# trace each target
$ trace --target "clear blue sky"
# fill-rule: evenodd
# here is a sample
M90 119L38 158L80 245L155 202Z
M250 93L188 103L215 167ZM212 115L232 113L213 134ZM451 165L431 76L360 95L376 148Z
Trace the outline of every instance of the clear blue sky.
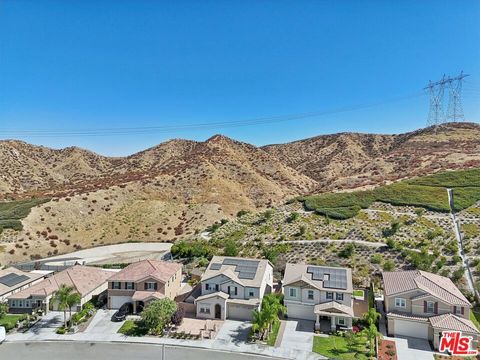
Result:
M428 81L440 78L444 73L454 75L463 70L471 75L464 103L466 118L477 122L480 118L480 2L476 0L368 1L140 1L47 1L0 0L0 130L46 130L160 126L241 120L326 110L379 101L419 93ZM423 127L428 113L428 96L422 96L375 107L325 116L255 126L112 136L31 137L0 133L0 138L19 138L33 143L56 147L76 145L109 155L129 154L171 138L203 140L218 132L257 145L282 142L328 133L347 131L397 133Z

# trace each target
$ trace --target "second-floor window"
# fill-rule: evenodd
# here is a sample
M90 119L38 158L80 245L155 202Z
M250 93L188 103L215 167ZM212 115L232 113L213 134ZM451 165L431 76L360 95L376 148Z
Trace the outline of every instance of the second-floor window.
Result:
M403 298L395 298L395 307L400 308L406 308L406 300Z
M121 289L121 283L119 282L112 282L112 289Z
M296 289L294 288L290 288L289 291L289 296L291 297L295 297L297 296Z
M462 307L454 306L454 311L453 309L454 314L462 314L463 316L464 312L464 307Z
M208 291L210 290L210 284L206 283L205 286L205 290Z
M145 285L145 290L155 290L156 286L156 283L154 282L146 282Z
M307 296L308 300L313 300L314 298L314 291L312 290L308 290Z
M254 291L250 290L249 293L249 297L254 297Z
M342 293L336 293L336 300L339 301L343 301L344 299L344 294Z
M430 301L427 301L426 306L426 312L428 313L432 313L432 315L435 311L435 303Z
M125 287L125 288L129 290L133 290L134 288L134 283L132 282L126 282Z
M333 292L327 292L326 295L326 299L329 300L333 300Z

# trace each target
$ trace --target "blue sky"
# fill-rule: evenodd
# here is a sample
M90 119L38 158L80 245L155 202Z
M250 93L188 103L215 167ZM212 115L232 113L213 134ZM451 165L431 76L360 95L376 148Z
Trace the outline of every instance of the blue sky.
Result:
M322 134L346 131L397 133L424 127L428 111L428 96L422 95L394 102L388 99L419 94L428 81L440 78L444 73L454 75L463 70L471 75L467 80L464 105L467 120L478 121L480 117L480 1L447 1L210 1L41 1L1 0L0 5L0 138L16 138L53 147L76 145L108 155L127 155L171 138L205 139L218 132L257 145L290 141ZM321 116L246 127L235 127L112 136L20 136L19 131L169 126L213 122L235 121L316 111L324 111L373 102L386 102L378 106Z

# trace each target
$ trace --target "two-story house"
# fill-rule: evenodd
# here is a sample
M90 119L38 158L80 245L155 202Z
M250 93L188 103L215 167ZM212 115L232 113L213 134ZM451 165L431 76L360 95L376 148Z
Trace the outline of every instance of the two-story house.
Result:
M388 334L394 336L406 336L426 339L432 342L435 349L438 349L439 341L442 331L460 331L465 335L472 336L477 347L479 331L469 319L472 305L450 279L445 277L423 271L415 270L413 271L383 272L384 302L385 311L387 315Z
M198 318L250 320L252 319L252 310L259 310L264 295L272 292L273 284L273 267L268 260L257 260L232 257L214 256L201 279L201 290L199 296L194 300L196 307L196 314Z
M351 270L347 268L320 266L287 263L283 281L284 303L287 308L287 314L289 318L293 318L311 320L315 320L315 328L324 330L325 326L321 327L321 323L325 324L327 321L326 331L333 331L339 328L351 328L354 316L353 305L353 290Z
M108 308L113 309L117 309L126 303L133 303L133 313L139 313L148 302L156 299L169 298L173 300L177 295L181 287L182 265L174 262L170 262L151 260L143 260L129 265L108 279Z

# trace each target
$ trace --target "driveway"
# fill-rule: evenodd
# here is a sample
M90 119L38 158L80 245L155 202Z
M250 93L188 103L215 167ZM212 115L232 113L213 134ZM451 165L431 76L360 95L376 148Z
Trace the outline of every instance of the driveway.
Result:
M240 347L247 342L251 326L251 322L245 321L225 320L218 333L215 339L215 345L219 344L230 345L234 345Z
M18 333L7 335L7 340L40 340L50 338L54 338L60 336L56 332L57 328L63 325L64 320L64 316L63 312L56 311L52 311L44 316L27 331L24 333ZM67 311L67 320L69 315Z
M395 341L397 351L398 359L407 360L434 360L434 353L431 349L430 345L428 341L423 339L403 337L385 337L385 339L391 340Z
M88 326L83 333L88 335L94 334L96 338L100 341L104 340L110 337L111 335L116 334L124 322L112 322L111 319L112 315L117 311L115 310L105 310L100 309L96 313Z
M280 346L280 348L293 349L306 351L311 352L313 347L314 325L314 321L302 320L296 320L290 319L285 321L285 328Z

